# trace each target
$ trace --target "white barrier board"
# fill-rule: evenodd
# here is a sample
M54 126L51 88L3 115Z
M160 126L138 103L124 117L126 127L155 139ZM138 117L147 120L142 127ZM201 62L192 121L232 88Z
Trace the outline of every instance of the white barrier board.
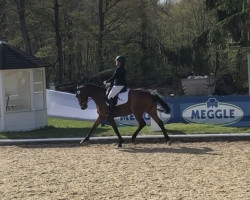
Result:
M94 121L96 120L98 115L97 116L96 106L93 100L88 101L88 108L85 110L81 110L77 99L75 95L73 94L67 93L51 90L46 90L47 100L47 111L48 117L64 118L69 119L81 120Z

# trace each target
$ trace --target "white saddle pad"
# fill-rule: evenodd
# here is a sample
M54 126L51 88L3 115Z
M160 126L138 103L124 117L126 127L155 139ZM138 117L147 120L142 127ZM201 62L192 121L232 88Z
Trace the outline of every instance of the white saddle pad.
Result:
M128 94L130 89L127 89L127 91L122 93L119 93L118 96L118 101L116 105L116 106L121 105L127 103L128 99Z

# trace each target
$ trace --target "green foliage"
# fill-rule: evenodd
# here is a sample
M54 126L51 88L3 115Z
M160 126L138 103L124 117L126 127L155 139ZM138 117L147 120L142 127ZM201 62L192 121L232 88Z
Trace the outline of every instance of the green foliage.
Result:
M77 81L98 72L100 55L102 56L104 69L114 68L114 58L120 54L124 54L127 59L126 66L128 74L128 82L134 86L142 86L168 79L178 80L187 76L191 71L197 75L214 74L215 64L219 65L218 74L240 72L239 75L246 75L246 50L240 49L241 55L234 51L228 50L230 40L244 42L244 46L248 45L246 38L249 31L249 1L245 0L182 0L178 1L172 0L165 1L151 0L103 0L103 11L99 12L99 1L85 0L59 0L59 28L62 41L63 65L63 83ZM46 0L41 1L25 0L25 20L31 43L33 55L44 58L50 62L52 66L48 69L47 82L59 82L59 67L55 28L55 11L53 1ZM25 42L21 35L16 1L0 0L0 39L23 50ZM102 13L104 26L102 33L102 41L100 41L99 17ZM216 52L220 52L218 57L216 59ZM248 80L243 76L243 82Z
M249 19L248 19L250 11L250 2L247 0L213 0L211 3L207 0L206 3L208 9L215 10L218 21L217 26L222 27L220 28L225 28L229 31L231 35L233 40L237 42L241 40L246 40L246 37L244 32L246 31L246 26L249 26ZM249 32L249 27L248 30Z

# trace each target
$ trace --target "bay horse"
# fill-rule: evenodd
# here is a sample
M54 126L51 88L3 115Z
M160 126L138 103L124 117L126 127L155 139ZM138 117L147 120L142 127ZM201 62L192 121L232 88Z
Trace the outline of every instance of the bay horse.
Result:
M163 123L157 114L157 103L159 103L164 109L166 113L170 113L170 109L168 105L156 94L152 94L148 91L144 89L133 89L129 90L128 98L128 102L124 104L117 106L113 107L112 115L109 115L108 109L108 105L106 103L107 98L106 95L106 88L91 84L85 84L77 88L76 97L82 110L86 109L88 105L87 105L90 98L95 102L97 110L98 116L91 129L87 136L79 143L85 142L89 140L91 135L101 122L102 120L107 119L115 132L119 139L118 147L122 147L122 143L124 143L124 141L118 130L118 129L114 120L114 117L122 116L126 116L133 113L135 117L139 124L139 126L132 136L132 142L134 142L137 136L140 131L146 124L143 118L143 114L144 112L148 113L159 126L160 127L167 142L170 146L170 139L164 127Z

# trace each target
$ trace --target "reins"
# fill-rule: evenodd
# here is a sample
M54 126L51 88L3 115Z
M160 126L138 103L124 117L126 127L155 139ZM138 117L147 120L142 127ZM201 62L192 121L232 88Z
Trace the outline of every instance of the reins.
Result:
M88 101L87 102L91 101L93 99L90 97L88 97Z

